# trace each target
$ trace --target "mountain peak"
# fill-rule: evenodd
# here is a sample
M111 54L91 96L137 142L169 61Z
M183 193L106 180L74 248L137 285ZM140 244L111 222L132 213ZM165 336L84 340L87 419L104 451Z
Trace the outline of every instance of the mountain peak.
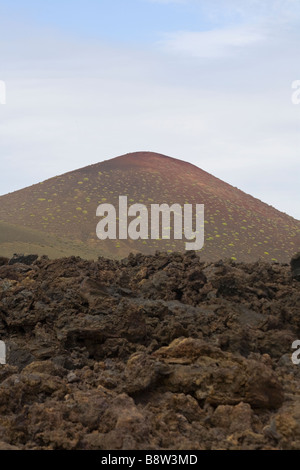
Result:
M288 262L300 243L300 222L219 179L190 163L154 152L142 151L127 154L69 172L22 190L0 197L0 222L14 225L14 230L1 227L2 233L0 240L0 256L6 250L16 250L14 239L23 244L24 238L38 240L44 250L35 243L35 252L47 253L47 244L39 241L51 235L50 243L59 238L64 245L74 246L74 254L92 253L122 258L130 252L154 253L156 250L169 252L185 250L182 240L98 240L96 234L96 227L99 220L96 216L96 209L100 204L109 203L118 208L119 196L127 196L128 204L143 203L148 209L153 204L204 204L205 218L205 244L199 255L204 259L213 261L222 258L230 258L242 261L252 261L261 258L268 260ZM28 244L22 249L18 244L18 252L30 250ZM80 251L77 246L81 245L84 249ZM33 231L31 236L27 230Z

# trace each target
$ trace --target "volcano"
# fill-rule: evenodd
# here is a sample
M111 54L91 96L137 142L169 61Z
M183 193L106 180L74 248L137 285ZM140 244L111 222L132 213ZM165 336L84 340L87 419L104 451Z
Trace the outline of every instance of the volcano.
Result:
M152 254L158 251L172 252L185 250L184 240L165 239L131 240L98 240L96 233L96 227L99 219L96 215L97 206L108 203L118 207L119 196L127 196L128 204L140 203L150 208L151 204L204 204L204 245L199 254L205 261L214 261L220 259L231 259L239 261L254 261L260 258L272 262L288 262L292 255L300 248L300 222L189 163L160 154L149 152L135 152L98 163L57 176L40 183L0 197L0 256L10 256L15 252L45 254L53 258L63 256L77 255L86 258L105 256L116 258L123 258L131 252L136 253Z

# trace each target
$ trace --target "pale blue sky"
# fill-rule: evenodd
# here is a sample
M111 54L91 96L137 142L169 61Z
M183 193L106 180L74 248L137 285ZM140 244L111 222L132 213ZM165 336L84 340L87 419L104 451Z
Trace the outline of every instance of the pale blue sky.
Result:
M167 31L188 30L206 30L218 25L240 20L243 15L239 11L221 8L217 15L210 15L211 10L207 11L207 2L191 1L162 1L140 0L55 0L49 2L43 2L36 0L11 0L7 2L1 2L1 11L3 16L18 18L34 25L58 28L66 33L83 38L90 38L137 44L142 43L151 43L159 38L160 34Z
M0 1L0 79L7 83L7 104L0 107L0 195L68 171L132 151L145 150L155 151L191 162L231 184L300 219L299 172L300 168L300 107L291 104L292 82L299 79L300 1L290 0L55 0L49 2L16 0Z

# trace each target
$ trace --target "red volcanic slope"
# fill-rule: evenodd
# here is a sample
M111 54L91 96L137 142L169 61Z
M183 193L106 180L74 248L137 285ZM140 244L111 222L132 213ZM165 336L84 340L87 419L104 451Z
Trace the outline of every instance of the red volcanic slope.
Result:
M99 241L96 236L96 226L100 219L96 217L96 207L102 203L113 203L117 208L119 195L127 195L129 204L142 203L149 206L154 203L205 204L205 244L201 252L202 259L213 260L224 258L231 258L243 261L252 261L261 257L267 260L286 262L300 247L300 222L189 163L152 152L135 152L76 170L10 194L0 197L0 221L16 224L63 237L73 238L112 256L123 257L131 251L136 252L152 253L157 250L164 251L181 251L185 249L184 241L164 240L129 240Z

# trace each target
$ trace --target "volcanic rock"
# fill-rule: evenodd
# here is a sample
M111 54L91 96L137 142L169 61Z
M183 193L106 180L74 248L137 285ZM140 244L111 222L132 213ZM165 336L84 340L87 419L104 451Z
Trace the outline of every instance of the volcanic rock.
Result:
M291 276L289 265L259 261L245 264L229 261L205 262L193 252L149 255L136 254L119 261L103 258L90 262L76 257L51 260L42 256L29 265L22 263L0 265L0 339L5 342L7 351L6 365L0 365L0 449L114 450L143 449L209 450L300 449L300 368L291 361L293 342L300 337L299 303L300 299L299 282Z

